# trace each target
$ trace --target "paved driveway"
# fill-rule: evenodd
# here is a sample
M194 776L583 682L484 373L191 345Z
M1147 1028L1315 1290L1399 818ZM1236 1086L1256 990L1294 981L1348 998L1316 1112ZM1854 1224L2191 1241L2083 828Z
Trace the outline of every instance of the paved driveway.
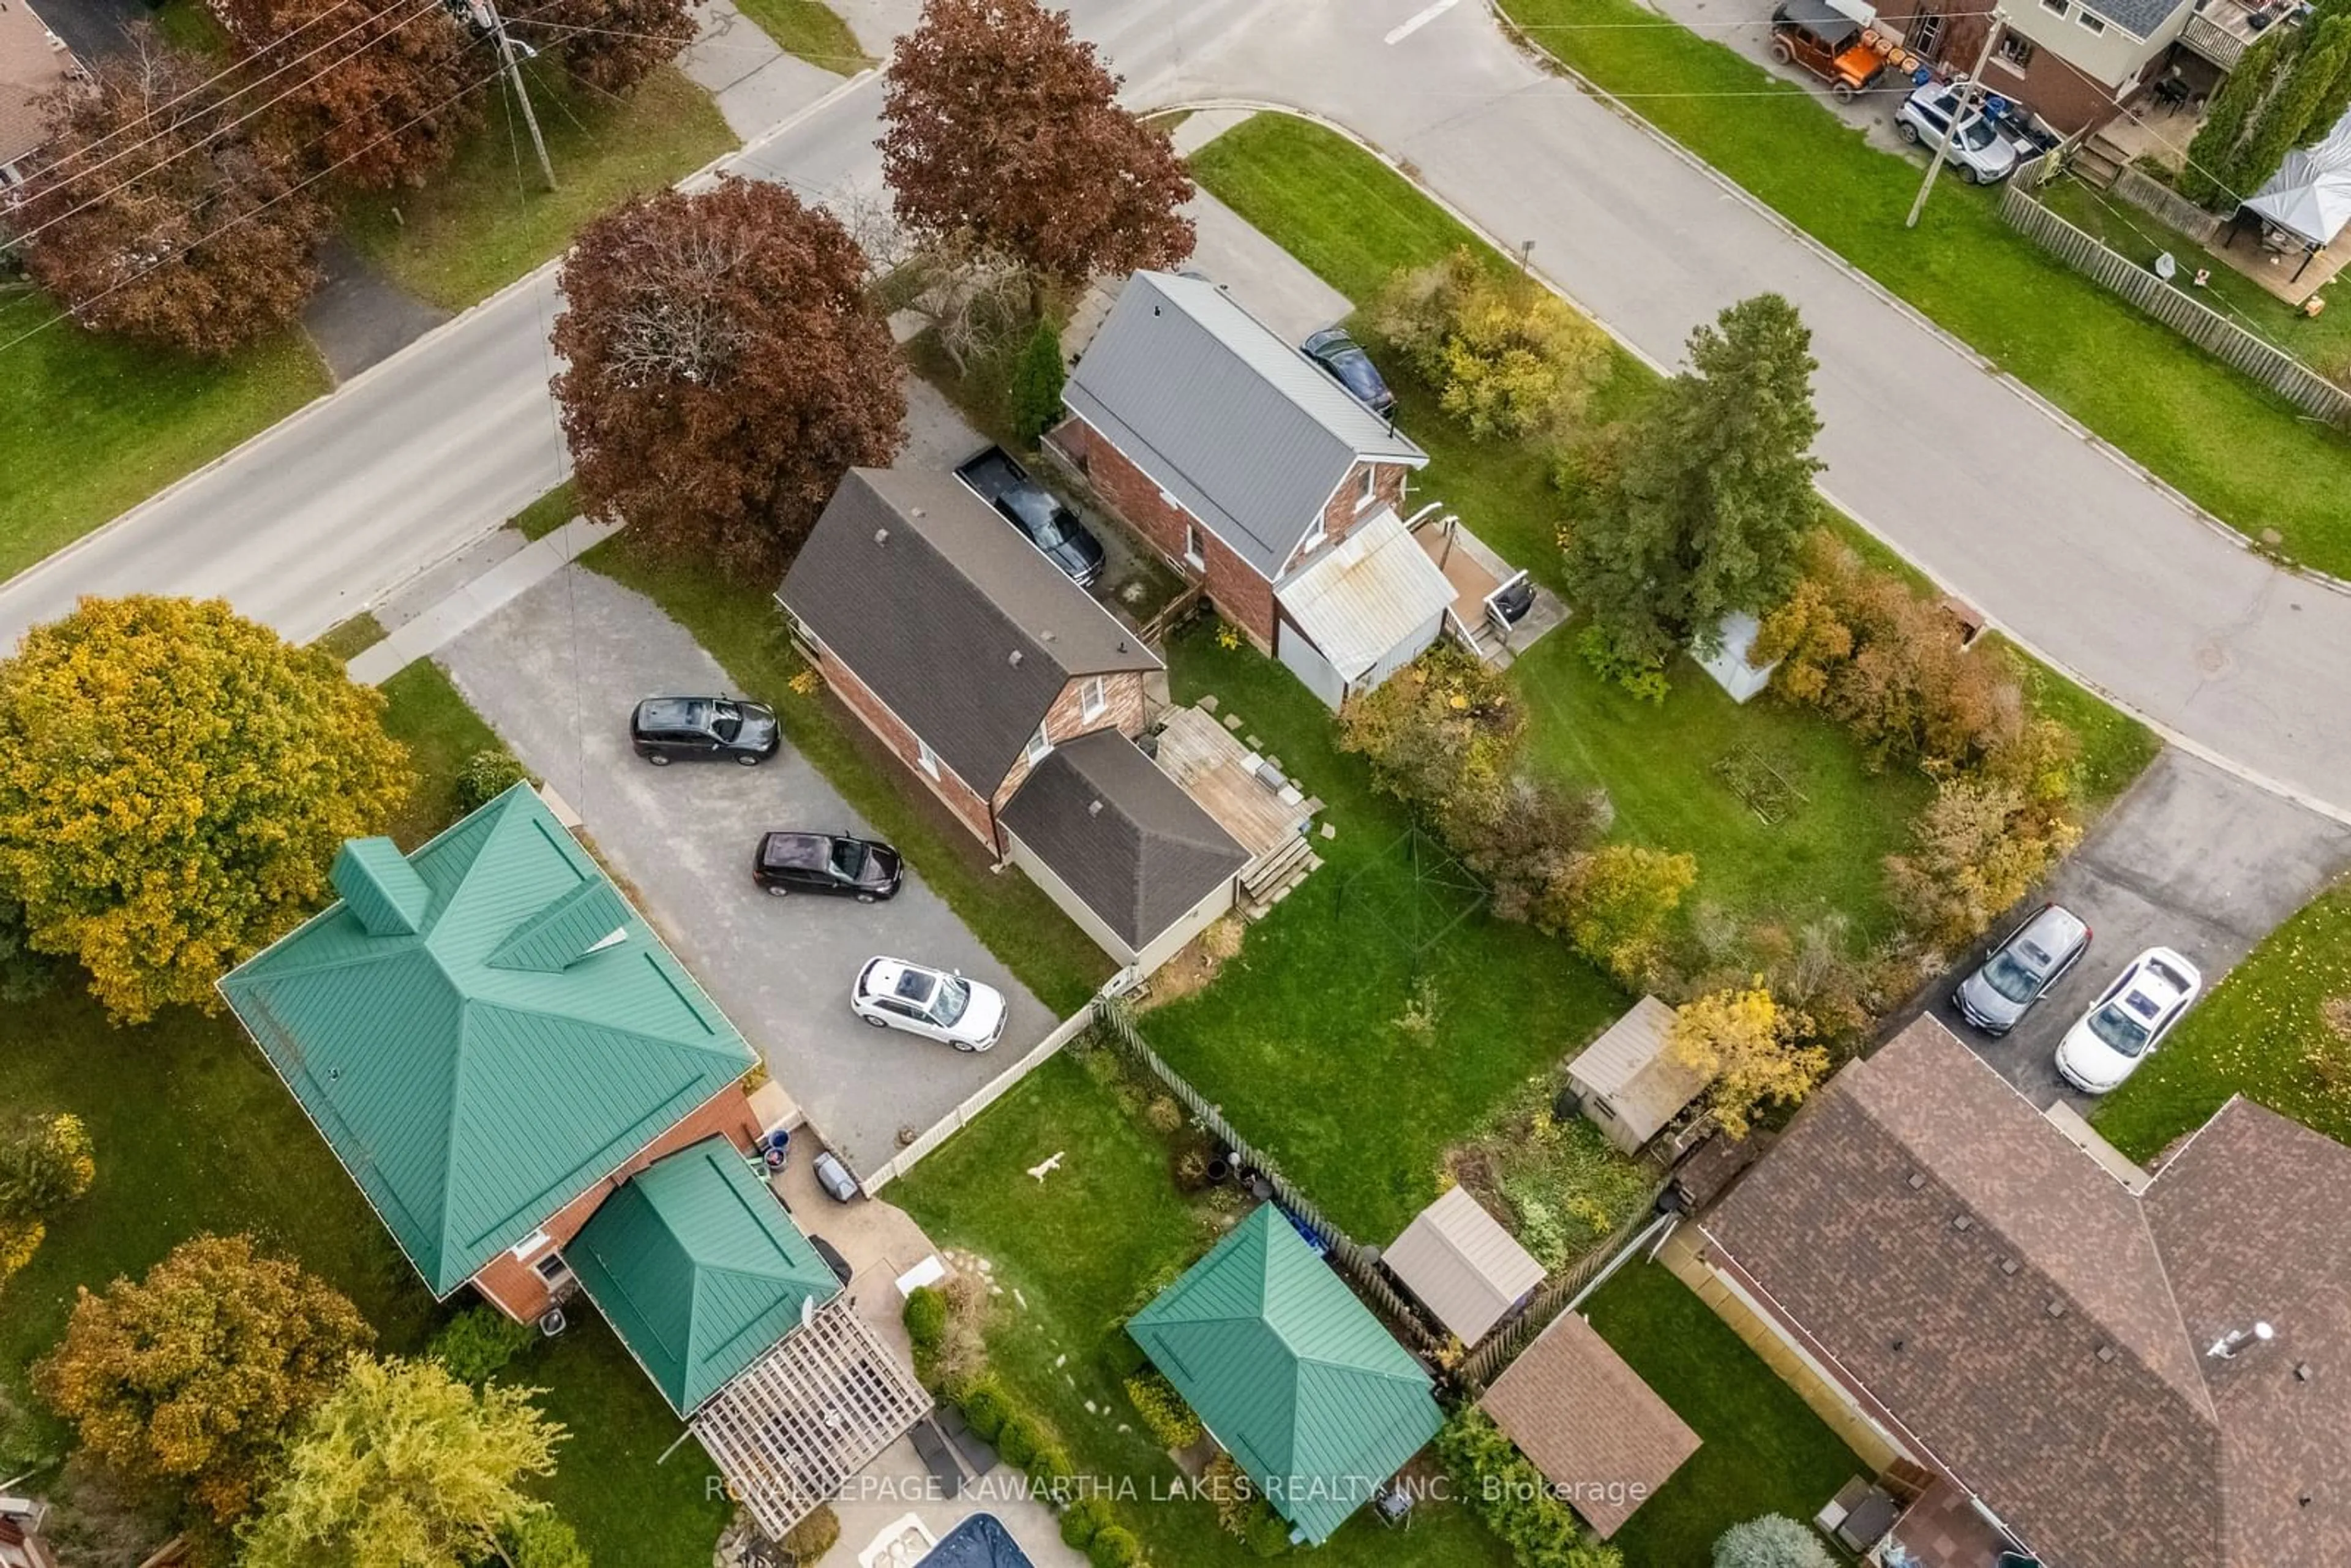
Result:
M893 1155L901 1127L927 1128L1042 1039L1055 1020L917 877L886 904L766 896L751 884L747 865L759 831L791 825L872 831L802 757L789 748L756 769L721 764L653 768L633 757L624 733L628 709L646 694L731 690L716 662L648 599L575 565L526 592L439 655L461 690L530 768L576 807L607 861L632 886L656 926L768 1062L775 1078L803 1105L820 1134L862 1172ZM972 1055L862 1024L847 1010L846 990L862 960L883 951L956 968L1003 989L1011 1008L1005 1037L993 1052Z
M2053 1071L2053 1049L2070 1025L2131 958L2149 946L2170 946L2200 967L2207 990L2261 939L2351 863L2351 830L2253 787L2176 748L2168 748L2053 878L2045 895L2083 915L2094 931L2093 946L2073 972L2005 1039L1991 1041L1970 1029L1948 1005L1949 991L1975 958L1938 983L1930 1008L1937 1017L1974 1047L2038 1107L2063 1099L2081 1109L2091 1100L2065 1086Z

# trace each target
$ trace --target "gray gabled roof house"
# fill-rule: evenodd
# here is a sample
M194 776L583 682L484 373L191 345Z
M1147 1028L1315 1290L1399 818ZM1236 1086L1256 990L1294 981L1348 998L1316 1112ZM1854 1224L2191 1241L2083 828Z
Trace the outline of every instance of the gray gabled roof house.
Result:
M1147 973L1234 904L1236 877L1249 858L1234 838L1135 746L1149 712L1144 679L1163 667L1137 633L1116 620L951 475L858 468L846 476L777 594L798 640L834 693L990 851L1020 866L1117 961Z
M1201 584L1219 612L1332 704L1379 681L1440 637L1454 593L1443 572L1415 541L1401 515L1408 473L1426 465L1428 455L1216 285L1203 278L1144 271L1130 277L1102 328L1072 371L1063 394L1071 415L1054 442L1082 467L1097 493L1181 572Z

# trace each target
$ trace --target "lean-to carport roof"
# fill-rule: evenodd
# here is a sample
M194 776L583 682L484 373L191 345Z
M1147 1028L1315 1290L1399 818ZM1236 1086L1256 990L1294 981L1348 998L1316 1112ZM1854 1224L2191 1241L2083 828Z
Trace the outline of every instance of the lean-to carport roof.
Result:
M405 857L387 840L353 841L338 855L332 876L342 899L223 978L219 989L434 1291L443 1297L746 1071L755 1060L742 1038L527 784L518 785Z
M592 1301L679 1414L689 1415L785 1335L800 1326L804 1310L838 1293L840 1282L743 1155L724 1136L715 1135L658 1160L608 1197L561 1254Z
M1129 1322L1129 1333L1276 1508L1315 1543L1324 1540L1436 1434L1442 1423L1426 1373L1298 1235L1276 1206L1266 1203Z
M1064 393L1066 403L1261 575L1274 579L1321 518L1325 506L1358 459L1423 466L1428 456L1210 281L1163 273L1139 272L1131 277L1101 329L1071 373Z

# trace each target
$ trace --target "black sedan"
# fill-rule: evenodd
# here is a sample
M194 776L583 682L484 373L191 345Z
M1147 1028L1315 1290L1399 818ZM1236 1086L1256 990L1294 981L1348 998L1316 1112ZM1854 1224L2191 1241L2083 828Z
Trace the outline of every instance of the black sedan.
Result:
M652 697L639 703L632 717L631 740L637 754L657 766L678 760L731 759L743 766L754 766L774 755L780 746L780 728L773 710L758 704L721 697Z
M1368 355L1343 329L1330 328L1311 335L1301 346L1301 350L1371 411L1384 417L1392 413L1396 404L1396 398Z
M1000 448L991 447L957 467L957 476L1009 522L1060 570L1081 587L1092 584L1101 574L1106 558L1102 546L1069 507L1030 476L1019 462Z
M893 897L903 880L903 859L892 846L844 835L801 831L769 831L762 837L754 858L753 880L775 897L801 893L855 897L859 902L871 903Z

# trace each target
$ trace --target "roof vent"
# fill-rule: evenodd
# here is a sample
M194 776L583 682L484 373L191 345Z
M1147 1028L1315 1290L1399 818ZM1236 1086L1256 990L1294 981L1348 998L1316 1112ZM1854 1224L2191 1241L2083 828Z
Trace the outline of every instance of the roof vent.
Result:
M2275 1331L2269 1322L2257 1321L2248 1329L2232 1330L2221 1335L2206 1352L2208 1358L2232 1359L2247 1347L2258 1343L2265 1343L2273 1339Z
M1890 1349L1897 1354L1904 1351L1907 1347L1907 1338L1897 1337L1890 1342Z
M1973 1222L1971 1217L1963 1214L1955 1218L1951 1223L1951 1228L1955 1232L1965 1233L1971 1229Z
M1012 666L1017 667L1022 663L1024 655L1022 651L1016 648L1009 653L1008 662Z
M2020 1265L2017 1260L2011 1258L2004 1258L2000 1260L1999 1267L2003 1275L2011 1277L2019 1271Z
M1057 641L1057 633L1052 630L1049 628L1040 630L1040 635L1041 642L1051 643Z
M2101 1343L2095 1352L2096 1360L2103 1364L2112 1363L2116 1356L2116 1350L2110 1345Z
M430 890L390 838L376 837L347 841L340 849L330 869L330 882L349 909L371 936L416 935L431 901Z
M2296 1364L2294 1370L2294 1376L2297 1382L2311 1382L2314 1376L2314 1369L2311 1363L2303 1362Z
M1907 1177L1907 1184L1912 1191L1922 1190L1926 1185L1926 1176L1921 1173L1913 1170Z
M873 536L873 541L877 547L885 546L889 538L889 530L885 528L876 528Z
M2066 1306L2063 1300L2053 1298L2048 1302L2045 1309L2048 1316L2053 1319L2061 1319L2065 1315Z
M1099 798L1090 801L1088 808L1088 813L1090 817L1098 816L1103 810L1103 803Z

